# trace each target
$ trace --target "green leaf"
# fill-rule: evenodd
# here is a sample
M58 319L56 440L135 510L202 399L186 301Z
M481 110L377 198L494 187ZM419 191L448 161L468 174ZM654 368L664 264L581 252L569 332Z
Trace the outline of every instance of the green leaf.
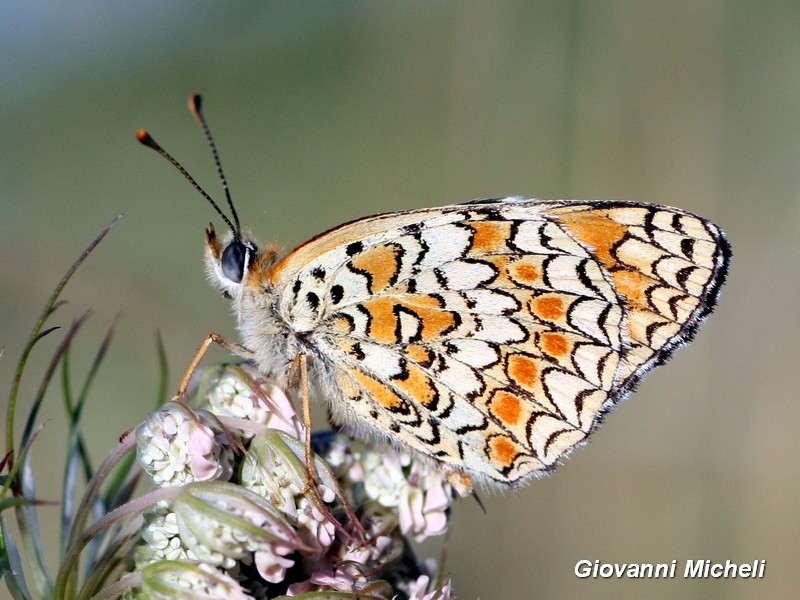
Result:
M16 600L28 600L32 599L25 580L20 556L13 539L9 533L4 518L0 515L0 580L4 580L12 596ZM25 499L11 498L6 501L24 500ZM5 502L0 502L1 506Z

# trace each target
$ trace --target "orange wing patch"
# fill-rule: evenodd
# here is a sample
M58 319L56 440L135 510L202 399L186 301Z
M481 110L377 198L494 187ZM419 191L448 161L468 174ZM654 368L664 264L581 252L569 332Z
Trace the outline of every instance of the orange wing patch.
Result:
M507 272L510 279L514 282L521 285L530 287L538 284L542 285L541 276L541 257L524 256L510 261L507 266Z
M508 252L506 242L510 237L510 223L506 222L488 221L476 221L468 224L474 231L471 248L469 250L469 254L490 254Z
M505 469L510 468L521 452L521 447L509 437L499 435L490 439L488 445L489 459L498 464Z
M402 305L411 310L421 319L422 327L422 331L421 336L423 340L427 340L436 339L457 326L457 318L455 313L445 310L441 306L441 300L432 296L425 296L417 295L412 297L410 301L403 302Z
M395 297L375 297L366 301L362 305L370 315L369 336L381 342L397 343L399 331L399 309L402 308L418 317L421 328L420 338L424 340L436 339L457 326L457 317L455 313L442 309L440 300L431 296L414 296L412 300L399 300Z
M612 269L620 264L611 254L611 248L623 238L628 230L627 226L621 224L612 219L608 211L594 210L589 212L579 212L565 213L559 216L560 222L576 237L591 248L594 254L607 268Z
M535 359L523 354L512 354L508 356L506 369L509 380L516 384L521 388L529 392L533 392L536 387L539 380L539 369Z
M505 390L498 390L492 397L489 406L491 413L495 416L505 425L509 427L514 427L518 425L523 412L522 405L523 401L517 396Z
M361 385L375 400L378 404L387 409L393 411L401 411L404 407L407 408L406 402L387 386L381 382L371 377L358 369L353 369L351 374Z
M397 378L393 380L393 384L403 392L421 404L427 407L435 403L438 397L436 389L430 379L420 367L412 364L407 364L405 376L401 378Z
M354 257L351 263L354 269L366 275L369 280L369 292L377 293L385 289L396 281L401 266L400 259L403 248L395 244L389 244L375 246L364 251Z
M570 345L565 336L560 334L550 332L552 333L542 333L540 340L541 347L544 352L552 357L559 358L567 355L570 349Z
M529 307L531 314L546 320L555 321L561 320L564 317L566 310L564 299L558 294L546 294L533 298L530 303Z
M392 343L396 343L397 321L397 316L394 311L395 303L391 298L385 297L378 297L372 299L364 304L364 306L370 314L369 329L369 333L370 337L379 342Z
M432 364L434 357L433 353L428 349L423 346L416 344L410 344L405 347L405 354L407 358L423 367L428 367Z
M631 306L646 309L650 308L646 295L647 290L658 283L654 280L638 271L626 270L619 270L611 273L612 278L617 292L623 296Z

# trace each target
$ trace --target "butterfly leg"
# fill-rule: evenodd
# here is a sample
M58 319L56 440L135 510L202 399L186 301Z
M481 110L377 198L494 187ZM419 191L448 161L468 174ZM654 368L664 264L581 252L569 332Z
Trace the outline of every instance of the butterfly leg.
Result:
M313 487L314 480L312 446L312 430L308 374L307 355L304 353L300 353L297 358L299 367L300 379L300 385L302 400L303 419L305 427L305 446L307 481L306 488Z
M208 334L193 357L180 383L174 398L178 400L185 398L191 377L196 371L200 362L208 350L212 343L216 343L233 354L249 360L256 358L252 351L213 332Z
M327 512L327 508L321 498L315 483L314 455L312 448L312 429L310 399L310 391L308 371L308 359L306 353L301 353L296 356L290 369L290 373L295 372L299 373L299 385L302 398L302 407L305 430L305 438L304 442L307 482L302 494L310 493L314 495L321 511ZM347 498L340 494L340 498L343 509L353 528L362 542L367 540L366 533L353 508ZM338 523L329 512L331 522Z
M321 500L314 484L315 479L314 474L312 446L312 429L307 357L306 353L300 353L295 356L289 369L288 381L291 387L299 383L305 432L304 442L305 462L307 481L301 495L314 493L321 504Z

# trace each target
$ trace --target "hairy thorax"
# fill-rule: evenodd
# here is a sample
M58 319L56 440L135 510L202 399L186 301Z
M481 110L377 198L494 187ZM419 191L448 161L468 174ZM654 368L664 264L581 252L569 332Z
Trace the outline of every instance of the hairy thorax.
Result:
M272 288L259 286L259 289L246 289L236 303L234 308L243 345L253 351L259 370L267 375L272 377L279 383L285 385L294 359L302 350L300 341L278 312L278 293Z

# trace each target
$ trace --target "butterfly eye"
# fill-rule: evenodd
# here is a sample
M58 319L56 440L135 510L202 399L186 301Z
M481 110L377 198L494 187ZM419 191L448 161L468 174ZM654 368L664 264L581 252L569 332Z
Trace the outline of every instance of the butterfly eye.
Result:
M235 283L241 282L243 277L249 249L242 243L237 241L232 241L225 249L222 255L221 264L223 273L227 278Z

